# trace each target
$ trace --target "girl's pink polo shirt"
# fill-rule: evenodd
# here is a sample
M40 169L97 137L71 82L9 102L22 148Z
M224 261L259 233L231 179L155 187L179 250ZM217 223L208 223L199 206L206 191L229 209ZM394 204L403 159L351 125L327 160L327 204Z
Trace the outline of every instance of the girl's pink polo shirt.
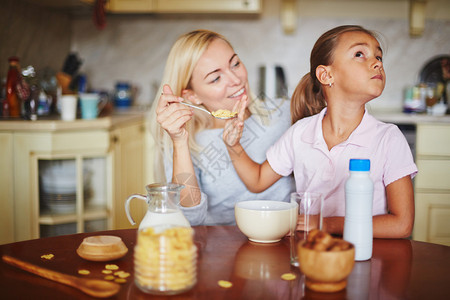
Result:
M283 176L287 176L293 172L295 178L297 191L313 191L322 193L324 200L323 216L345 216L345 197L344 186L349 174L349 159L354 158L365 158L371 160L371 170L370 175L374 183L373 215L386 214L387 210L385 187L389 184L405 176L415 177L417 170L409 146L405 138L397 126L380 122L370 115L366 111L361 122L347 140L329 150L323 137L322 128L322 120L326 112L326 107L319 114L299 120L286 131L281 137L267 152L267 160L274 171Z

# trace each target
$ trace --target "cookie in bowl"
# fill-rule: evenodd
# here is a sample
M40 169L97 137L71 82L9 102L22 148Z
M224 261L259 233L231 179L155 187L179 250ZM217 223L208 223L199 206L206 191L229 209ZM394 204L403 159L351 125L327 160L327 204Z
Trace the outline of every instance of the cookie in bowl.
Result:
M298 258L300 270L305 274L306 280L305 284L307 288L314 291L331 293L340 291L346 288L347 284L347 278L350 274L354 266L355 249L353 244L338 238L334 238L329 234L316 228L309 233L307 239L298 243Z

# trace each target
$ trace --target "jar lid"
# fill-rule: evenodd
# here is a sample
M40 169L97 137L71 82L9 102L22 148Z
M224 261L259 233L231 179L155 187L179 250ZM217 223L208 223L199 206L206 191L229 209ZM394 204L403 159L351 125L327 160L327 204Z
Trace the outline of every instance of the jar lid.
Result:
M128 251L128 249L123 242L121 238L117 236L105 235L98 235L96 236L91 236L84 238L82 242L76 252L81 257L87 260L94 261L108 261L118 259L124 256Z
M370 171L370 160L368 159L350 159L349 168L350 171Z

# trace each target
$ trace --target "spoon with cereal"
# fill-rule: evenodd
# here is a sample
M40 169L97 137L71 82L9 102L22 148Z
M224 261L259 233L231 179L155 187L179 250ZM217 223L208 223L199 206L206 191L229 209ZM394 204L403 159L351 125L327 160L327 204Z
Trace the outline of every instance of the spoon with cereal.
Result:
M211 112L206 109L189 103L183 102L179 102L179 103L193 108L198 109L205 112L218 119L227 120L227 119L231 119L236 117L238 113L237 112L233 112L229 110L223 109L221 109L214 111Z

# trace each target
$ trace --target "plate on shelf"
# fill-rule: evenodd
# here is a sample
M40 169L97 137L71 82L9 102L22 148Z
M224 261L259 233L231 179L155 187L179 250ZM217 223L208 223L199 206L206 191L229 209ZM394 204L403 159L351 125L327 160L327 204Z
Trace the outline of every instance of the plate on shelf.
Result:
M76 194L55 194L42 192L40 195L40 202L43 208L47 208L51 213L67 214L68 213L75 213L76 209Z
M419 76L420 83L424 83L428 84L433 85L439 82L445 82L443 74L443 63L447 62L447 69L450 62L450 55L441 55L435 57L431 59L427 62L425 64L420 71Z

